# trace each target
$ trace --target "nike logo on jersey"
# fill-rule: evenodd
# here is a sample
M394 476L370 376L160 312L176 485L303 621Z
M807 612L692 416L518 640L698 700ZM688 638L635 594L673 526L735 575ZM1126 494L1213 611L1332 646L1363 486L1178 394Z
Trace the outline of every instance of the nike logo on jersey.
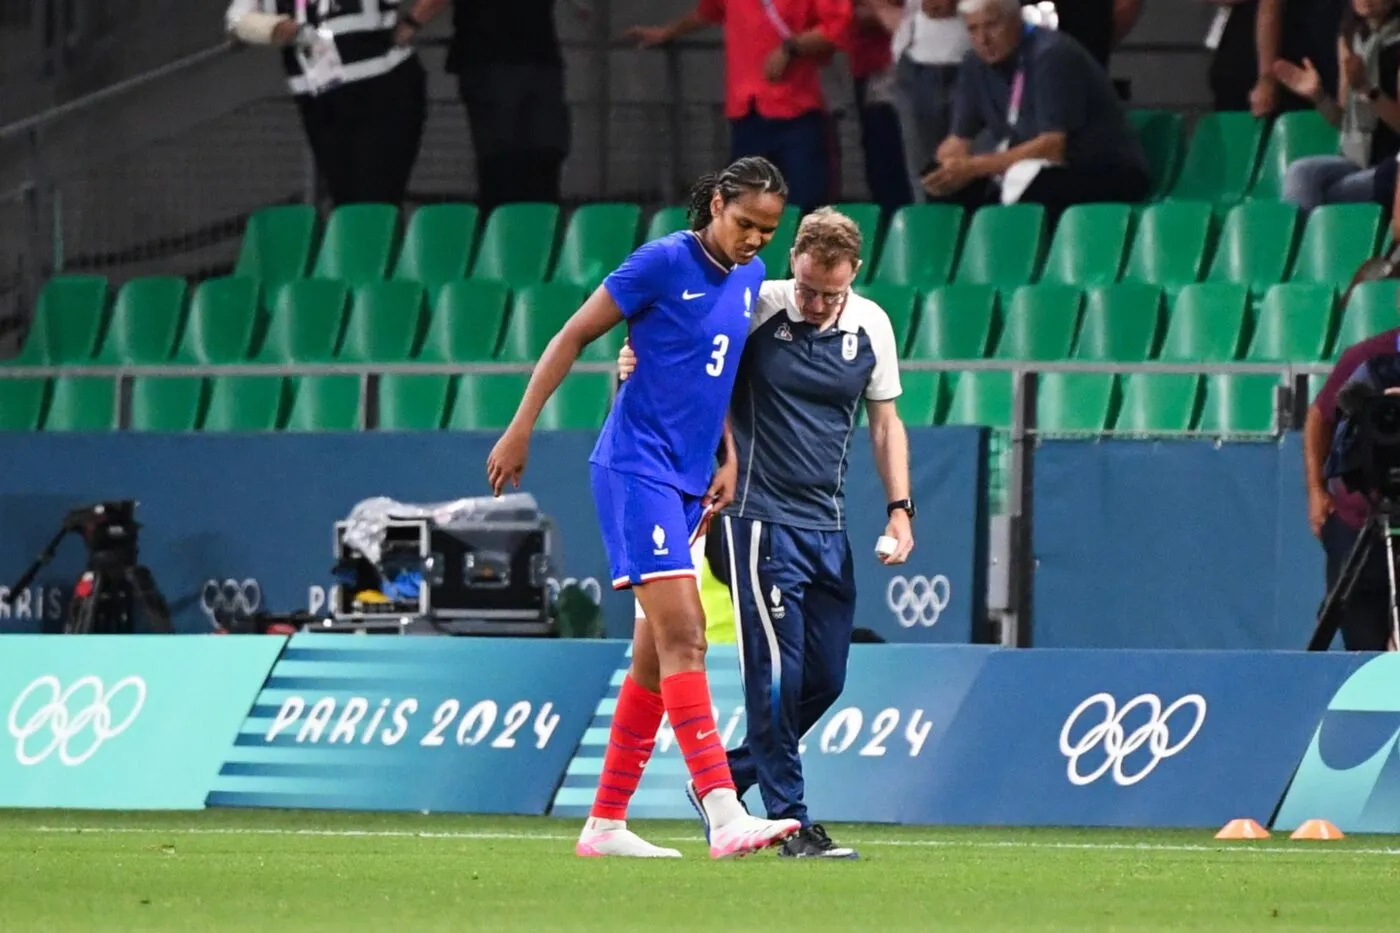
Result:
M707 293L699 292L693 293L686 289L682 294L682 299L688 301L704 296Z
M712 730L701 732L697 732L697 741L702 741L717 734L717 729L712 729Z

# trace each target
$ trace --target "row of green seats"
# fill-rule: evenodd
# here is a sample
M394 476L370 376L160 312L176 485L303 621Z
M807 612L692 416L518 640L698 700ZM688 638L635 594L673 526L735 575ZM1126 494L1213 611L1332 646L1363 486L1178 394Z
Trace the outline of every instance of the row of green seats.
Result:
M274 287L265 312L260 304L258 282L240 277L209 279L191 291L179 277L154 277L132 280L122 287L109 307L106 280L95 275L52 278L41 294L33 325L12 365L131 366L171 364L216 365L239 363L384 363L533 362L587 295L580 286L556 282L524 287L512 294L502 282L464 279L444 285L430 306L423 287L414 282L389 280L353 287L330 279L298 279ZM615 360L626 330L620 326L588 347L584 361Z
M1011 360L1118 362L1223 363L1233 361L1311 363L1334 358L1349 345L1400 324L1395 279L1360 284L1344 308L1338 309L1338 292L1328 284L1287 283L1270 286L1254 311L1246 286L1225 282L1194 283L1183 287L1175 296L1146 283L1126 282L1086 289L1065 285L1029 285L1004 293L985 285L950 285L932 290L920 299L912 289L874 284L861 287L860 292L881 304L890 316L902 357L917 360L958 360L992 358Z
M294 377L247 375L209 377L139 377L131 380L130 429L163 432L211 431L347 431L360 429L364 421L362 381L358 376L324 375ZM423 374L389 374L378 378L378 428L385 430L500 430L508 425L523 394L529 374L497 373L454 376ZM0 379L0 431L108 431L118 428L118 382L113 378L73 375L50 379ZM570 375L544 409L539 424L544 430L600 428L611 405L614 379L606 373L577 373Z
M1094 435L1109 432L1137 435L1167 435L1191 432L1212 435L1235 435L1273 432L1276 426L1275 393L1282 382L1273 374L1128 374L1056 372L1039 376L1037 403L1037 431L1047 435ZM903 393L896 403L902 419L910 426L947 425L982 425L1004 430L1011 428L1014 385L1011 373L992 371L954 373L915 371L902 373Z
M1268 200L1280 198L1285 170L1294 161L1311 156L1339 154L1338 133L1315 109L1284 114L1272 119L1259 119L1246 112L1221 112L1202 115L1186 141L1177 118L1175 137L1184 150L1177 172L1158 189L1168 197L1206 200L1227 205L1246 199ZM1156 111L1133 116L1155 170L1172 141L1172 114Z

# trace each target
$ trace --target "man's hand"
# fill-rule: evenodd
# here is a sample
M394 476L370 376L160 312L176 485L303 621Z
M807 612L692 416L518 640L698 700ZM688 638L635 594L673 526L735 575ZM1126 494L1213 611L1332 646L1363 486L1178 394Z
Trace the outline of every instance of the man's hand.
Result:
M628 29L624 32L625 37L636 41L641 49L651 48L666 44L672 40L673 36L669 27L661 26L636 26Z
M1277 107L1277 83L1273 76L1260 76L1250 93L1249 100L1252 114L1257 117L1263 117L1273 114Z
M292 44L297 38L299 27L295 20L287 18L277 24L272 33L272 43L277 46L287 46Z
M770 83L776 83L781 80L791 60L791 56L784 47L780 46L771 52L765 61L764 68L765 76Z
M714 476L704 499L704 504L716 513L727 507L734 499L737 488L738 476L738 467L737 458L730 458L727 462L719 467Z
M905 563L914 545L911 522L908 513L901 509L894 512L891 516L884 532L885 536L892 538L898 543L894 553L879 558L884 565L895 565Z
M636 365L636 357L634 352L628 343L624 343L618 357L618 370L620 379L624 381L635 371Z
M1310 526L1314 536L1320 538L1323 526L1328 518L1332 514L1334 507L1331 497L1325 489L1312 488L1308 493L1308 513Z
M1277 59L1273 66L1273 73L1276 79L1298 96L1316 103L1322 94L1322 83L1319 75L1310 59L1304 58L1302 68L1284 59Z
M979 177L976 162L969 157L940 163L939 168L922 179L924 189L935 197L951 195L963 189Z

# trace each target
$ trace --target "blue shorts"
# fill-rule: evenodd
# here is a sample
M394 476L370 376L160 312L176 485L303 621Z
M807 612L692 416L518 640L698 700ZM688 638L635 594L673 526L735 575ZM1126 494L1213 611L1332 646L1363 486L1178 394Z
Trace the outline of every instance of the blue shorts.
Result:
M696 571L690 548L708 515L700 497L689 495L667 484L638 475L618 472L595 464L591 466L592 488L603 540L608 555L613 588L620 590L655 579L696 576Z

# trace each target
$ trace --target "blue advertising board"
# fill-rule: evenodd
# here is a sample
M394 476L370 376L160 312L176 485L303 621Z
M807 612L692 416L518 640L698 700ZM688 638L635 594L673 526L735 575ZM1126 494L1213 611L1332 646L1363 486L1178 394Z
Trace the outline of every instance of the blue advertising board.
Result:
M5 714L4 748L0 750L0 807L100 809L199 809L286 638L270 636L17 636L3 639L4 664L0 664L0 708Z
M28 434L9 437L0 464L0 513L6 516L6 533L0 540L0 631L57 630L86 553L75 537L62 544L57 559L22 593L10 593L6 586L21 575L72 508L111 499L139 499L142 559L152 570L182 632L207 632L216 611L325 612L334 556L333 528L359 500L381 495L408 502L432 502L488 494L483 464L497 435L479 432L364 432L352 434ZM929 428L910 430L914 496L927 519L915 524L919 543L910 563L896 572L878 563L872 551L887 517L869 444L853 443L847 504L861 606L870 626L890 640L967 641L983 600L983 430ZM524 485L555 524L555 583L575 580L601 604L610 636L629 637L633 626L632 596L612 590L589 485L587 462L595 440L593 432L558 431L537 433Z
M883 822L916 822L925 808L926 784L944 757L939 746L987 658L1001 649L975 646L852 645L845 693L802 740L805 797L815 818L834 821ZM627 669L625 660L618 668L555 797L551 814L565 817L585 817L593 801L619 688ZM629 813L636 818L688 818L694 815L683 793L688 773L668 724L664 721ZM737 652L732 646L711 646L706 662L717 725L726 748L738 746L747 732ZM763 812L757 789L745 796L753 812Z
M1400 720L1400 654L1372 656L1348 678L1332 696L1281 805L1274 826L1289 832L1308 819L1328 819L1345 833L1400 833Z
M926 809L906 814L909 821L985 825L1030 825L1218 827L1233 818L1249 817L1267 823L1295 770L1328 700L1360 661L1357 657L1336 653L1089 651L1036 649L998 652L989 659L938 749L945 766L930 773Z
M420 637L313 635L294 635L264 686L211 785L209 806L230 806L538 814L546 812L555 787L626 647L622 642Z

